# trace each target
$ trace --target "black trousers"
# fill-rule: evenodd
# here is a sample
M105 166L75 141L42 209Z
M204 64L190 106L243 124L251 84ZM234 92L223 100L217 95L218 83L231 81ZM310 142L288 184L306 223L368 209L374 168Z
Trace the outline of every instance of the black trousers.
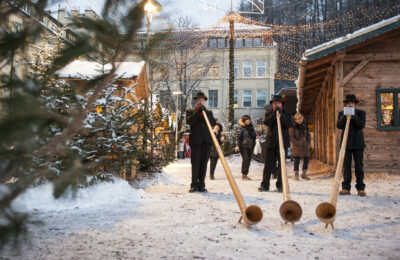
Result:
M352 163L352 158L354 158L355 166L356 185L355 186L357 190L364 190L366 185L365 185L363 181L364 177L363 164L363 155L364 149L362 148L363 149L351 150L346 150L344 161L344 172L343 177L344 179L342 183L342 189L349 190L351 189L351 185L352 175L351 171Z
M252 148L244 147L239 147L239 150L242 157L242 164L241 173L244 175L248 175L250 165L252 157L253 150Z
M192 178L191 187L198 188L205 188L205 181L207 165L210 153L211 147L211 145L206 143L202 143L204 144L192 144L191 147L191 156L192 174Z
M214 175L216 166L218 161L218 157L210 157L210 175Z
M299 171L299 168L300 160L303 159L303 158L299 157L294 157L294 171ZM303 163L303 168L302 166L303 171L307 170L308 169L309 157L304 157L304 158Z
M263 179L261 183L261 187L263 187L269 189L270 185L271 173L273 173L276 168L276 162L278 159L277 177L276 188L278 189L282 189L282 185L281 164L279 151L279 147L274 148L268 148L267 150L267 154L266 161L264 165L263 175ZM287 152L288 148L286 146L285 149L285 159Z

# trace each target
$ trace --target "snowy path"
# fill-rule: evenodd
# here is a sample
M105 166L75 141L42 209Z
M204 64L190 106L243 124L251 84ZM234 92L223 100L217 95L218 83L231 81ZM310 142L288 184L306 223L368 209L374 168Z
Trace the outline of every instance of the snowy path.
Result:
M282 194L275 192L260 193L256 190L261 180L263 165L253 161L250 170L251 181L241 181L240 176L240 161L238 157L230 157L228 161L247 204L256 204L261 207L264 213L264 219L257 225L249 229L237 223L240 213L219 161L215 181L206 180L208 193L188 193L190 178L190 160L182 160L165 168L166 175L156 184L147 187L143 193L137 193L130 204L128 196L123 203L112 203L103 207L45 212L38 210L34 216L43 221L44 225L33 227L32 246L24 250L24 256L0 253L0 259L90 259L277 259L350 259L400 259L400 176L374 175L367 175L366 180L368 197L362 198L355 195L338 198L338 214L335 224L336 230L326 229L315 217L315 207L321 202L328 200L333 179L304 181L296 181L289 179L293 199L300 203L303 209L303 218L293 226L282 224L278 211L282 202ZM139 207L134 201L141 201ZM272 189L276 180L272 180Z

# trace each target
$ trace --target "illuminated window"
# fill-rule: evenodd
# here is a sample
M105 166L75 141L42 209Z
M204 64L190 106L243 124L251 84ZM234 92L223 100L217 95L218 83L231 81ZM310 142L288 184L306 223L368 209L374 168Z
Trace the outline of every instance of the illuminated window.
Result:
M251 78L252 76L252 62L250 61L244 61L243 64L243 78Z
M238 107L238 90L234 90L234 108Z
M400 105L400 89L377 89L377 112L378 130L400 130L400 113L399 109Z
M243 90L243 107L251 107L252 105L252 91L250 90Z

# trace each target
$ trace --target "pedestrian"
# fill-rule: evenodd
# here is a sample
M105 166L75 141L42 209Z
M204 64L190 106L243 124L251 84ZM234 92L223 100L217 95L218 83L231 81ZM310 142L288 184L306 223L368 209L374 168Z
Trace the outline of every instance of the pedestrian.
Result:
M189 143L191 150L192 179L189 192L193 192L197 191L202 192L206 192L205 183L206 172L208 160L209 159L212 142L211 136L204 117L203 112L205 112L212 127L216 124L212 111L206 109L205 102L208 99L203 92L198 92L194 98L195 102L195 108L187 111L187 122L190 126Z
M269 102L271 103L273 108L271 111L266 111L265 117L264 124L269 127L269 131L266 138L267 152L267 156L263 172L263 179L259 188L257 189L261 192L265 191L269 191L270 181L271 177L271 173L275 170L276 166L276 161L278 160L277 176L276 187L278 192L282 192L282 184L281 165L280 154L278 132L278 128L276 115L277 111L280 113L280 119L284 146L285 154L284 158L286 158L288 148L290 145L290 140L288 130L292 125L292 117L290 113L283 108L285 101L280 95L274 95L273 99Z
M299 165L301 160L303 160L302 173L301 178L309 181L309 177L307 176L308 166L310 155L310 151L311 137L310 132L307 126L304 121L304 116L298 112L293 118L294 123L292 128L289 129L290 140L292 149L292 156L294 159L294 176L295 180L299 180Z
M242 176L242 180L252 180L248 177L249 169L250 165L254 148L257 135L254 127L251 120L251 116L245 115L238 121L239 125L239 131L237 137L237 145L235 148L235 152L240 151L242 158L242 165L241 170Z
M185 144L186 144L184 136L181 136L183 137L179 140L178 149L178 159L184 159Z
M363 164L363 155L365 144L362 130L365 126L366 122L366 113L362 110L356 109L356 104L359 104L359 99L355 95L351 94L346 96L343 104L347 107L351 107L355 109L355 114L351 116L351 119L349 127L348 136L344 161L344 171L343 176L342 189L339 194L342 195L350 195L351 184L352 174L351 170L352 164L352 156L354 159L355 165L356 187L359 196L366 196L365 187L366 186L363 181L364 177ZM347 119L342 110L338 115L337 126L338 129L345 129ZM342 141L343 139L343 132L342 134Z
M214 180L215 179L214 175L216 166L218 161L219 156L215 146L214 143L211 147L210 158L210 180ZM218 123L214 126L213 130L214 134L216 137L220 146L221 145L224 141L224 137L222 135L223 128L221 124L219 123Z

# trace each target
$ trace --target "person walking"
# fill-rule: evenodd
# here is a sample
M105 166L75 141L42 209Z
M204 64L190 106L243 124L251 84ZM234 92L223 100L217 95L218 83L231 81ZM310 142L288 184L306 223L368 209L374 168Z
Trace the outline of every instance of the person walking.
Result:
M292 125L292 117L290 113L283 108L285 102L280 95L274 95L273 99L269 102L271 103L273 108L272 110L266 112L265 117L264 124L269 127L269 131L266 138L267 152L267 156L263 172L263 179L259 188L258 189L260 192L269 191L270 181L271 177L271 173L275 170L276 166L276 161L278 160L277 176L276 187L278 192L282 192L282 182L281 167L280 154L278 132L278 128L276 115L277 111L280 113L280 119L284 146L285 154L284 158L286 158L288 148L290 145L290 140L288 130Z
M309 177L307 176L308 166L310 156L310 152L311 136L308 128L304 121L304 116L298 112L293 118L294 123L292 128L289 129L290 140L292 149L292 155L294 159L294 176L295 180L299 180L299 165L301 160L303 159L302 173L301 178L309 181Z
M359 104L359 99L355 95L351 94L346 96L344 103L346 107L353 107L355 110L355 114L351 116L351 120L350 122L348 136L344 161L344 169L343 176L342 189L339 194L342 195L350 195L351 184L352 174L351 170L352 164L352 156L354 159L355 165L356 187L359 196L366 196L365 188L366 186L363 181L364 177L363 164L363 155L365 144L363 133L363 129L366 123L366 115L365 111L356 108L356 104ZM347 119L342 110L338 115L337 126L338 129L345 129ZM342 133L342 141L343 139L343 134L344 130Z
M215 146L213 143L211 147L210 158L210 180L214 180L215 179L214 175L216 166L218 161L219 156ZM213 132L217 139L220 146L224 142L224 138L222 135L223 128L221 124L219 123L218 123L214 126L213 131Z
M242 158L242 166L241 170L242 176L242 180L252 180L248 177L249 169L250 165L257 135L254 127L251 121L251 117L245 114L239 121L239 132L237 138L237 145L235 148L235 152L240 151Z
M184 159L184 154L185 146L186 142L184 136L181 136L183 137L179 140L178 149L178 159Z
M205 102L208 98L203 92L198 92L194 98L195 102L195 108L187 111L187 122L190 126L189 143L191 150L192 179L189 192L193 192L197 191L202 192L206 192L205 183L207 164L209 159L212 142L212 139L205 120L203 113L206 113L212 127L216 124L212 111L206 109Z

